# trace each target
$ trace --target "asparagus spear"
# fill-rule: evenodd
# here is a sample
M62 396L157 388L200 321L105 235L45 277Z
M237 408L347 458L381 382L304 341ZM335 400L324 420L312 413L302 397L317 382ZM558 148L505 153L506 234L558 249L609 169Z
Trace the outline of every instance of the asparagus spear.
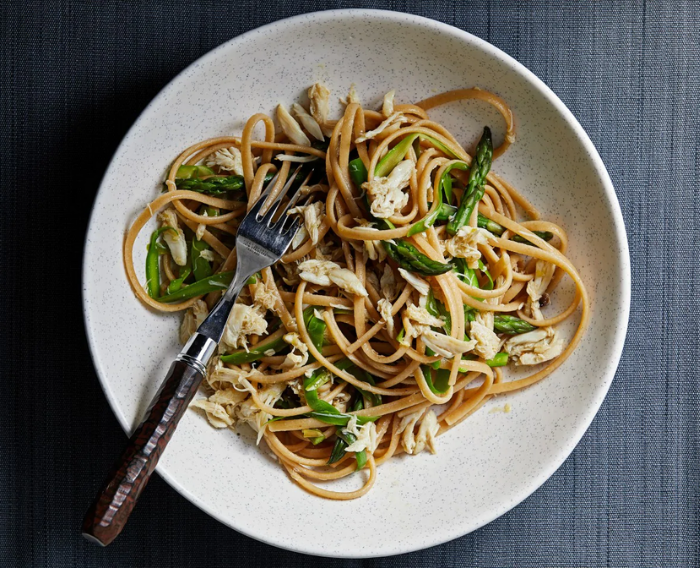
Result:
M387 254L403 268L410 271L418 273L425 276L432 276L442 274L452 269L453 265L450 263L442 263L431 259L419 251L414 246L407 242L402 240L396 240L393 244L388 241L383 241Z
M537 231L532 232L542 239L546 241L550 241L553 237L553 233L549 232ZM527 245L534 246L530 241L517 234L516 234L511 237L513 241Z
M244 180L242 176L235 175L224 177L210 177L206 179L192 178L175 178L177 189L192 191L214 196L225 194L227 192L240 190L244 188ZM272 174L267 174L265 182L272 178Z
M490 168L493 155L493 149L490 129L485 127L480 141L477 146L475 155L470 168L468 184L458 209L454 217L447 223L447 231L452 235L456 234L459 229L468 222L470 216L476 205L483 197L485 180Z
M496 315L494 318L494 329L496 332L513 335L524 333L534 330L535 326L517 317L506 315Z

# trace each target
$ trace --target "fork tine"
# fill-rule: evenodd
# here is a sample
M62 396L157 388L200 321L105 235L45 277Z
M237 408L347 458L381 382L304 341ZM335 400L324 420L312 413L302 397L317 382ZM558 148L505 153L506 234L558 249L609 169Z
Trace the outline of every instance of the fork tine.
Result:
M275 226L281 234L284 230L285 223L287 220L289 210L295 206L300 199L307 195L301 191L307 184L313 174L313 170L312 169L299 187L292 196L289 202L282 211Z
M289 178L275 200L266 212L263 218L264 223L271 227L272 224L272 220L279 206L289 190L292 186L302 166L299 166Z
M268 194L271 187L272 188L277 181L280 173L276 173L274 177L270 181L264 189L261 195L248 212L248 215L252 215L256 220L262 207L266 200L265 198Z
M283 221L282 226L279 231L280 234L283 235L291 234L292 236L296 234L297 230L299 229L302 224L301 218L295 217L289 226L288 229L284 230L284 223Z

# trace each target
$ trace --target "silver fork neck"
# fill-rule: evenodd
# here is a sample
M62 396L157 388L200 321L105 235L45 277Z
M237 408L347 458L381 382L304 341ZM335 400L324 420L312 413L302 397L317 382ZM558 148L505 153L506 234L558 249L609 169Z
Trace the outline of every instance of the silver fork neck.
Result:
M220 341L227 323L228 318L240 292L248 279L255 273L247 274L243 273L237 269L232 281L228 288L204 321L190 338L176 359L185 362L199 370L202 374L206 376L206 368Z

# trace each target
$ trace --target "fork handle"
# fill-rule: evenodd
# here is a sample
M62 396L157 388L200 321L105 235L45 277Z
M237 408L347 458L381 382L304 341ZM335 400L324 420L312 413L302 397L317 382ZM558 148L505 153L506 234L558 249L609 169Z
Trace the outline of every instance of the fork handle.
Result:
M176 360L171 366L167 376L153 400L144 420L131 437L122 455L113 467L104 485L85 515L82 528L83 536L104 546L112 542L119 534L123 528L156 466L160 457L197 390L203 378L201 366L195 366L186 361Z

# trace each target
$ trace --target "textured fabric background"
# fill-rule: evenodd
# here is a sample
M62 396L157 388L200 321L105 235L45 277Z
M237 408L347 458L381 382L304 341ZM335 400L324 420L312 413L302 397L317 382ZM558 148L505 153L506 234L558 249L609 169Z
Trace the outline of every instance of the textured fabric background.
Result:
M698 388L700 277L696 245L700 240L700 35L700 12L698 2L575 2L411 1L325 2L317 0L123 2L114 0L22 2L0 2L0 149L0 273L2 297L0 328L0 563L7 565L254 565L317 566L335 562L274 549L232 531L205 515L155 476L123 535L106 550L85 543L78 531L83 512L125 438L102 395L85 341L80 298L81 251L92 200L111 155L138 114L170 79L203 53L244 31L301 12L342 7L386 8L429 16L480 36L519 60L547 83L584 125L610 171L627 225L633 266L632 312L626 348L615 381L600 412L574 453L546 484L522 504L481 530L439 547L400 557L340 563L351 566L699 565L700 561L700 441Z

